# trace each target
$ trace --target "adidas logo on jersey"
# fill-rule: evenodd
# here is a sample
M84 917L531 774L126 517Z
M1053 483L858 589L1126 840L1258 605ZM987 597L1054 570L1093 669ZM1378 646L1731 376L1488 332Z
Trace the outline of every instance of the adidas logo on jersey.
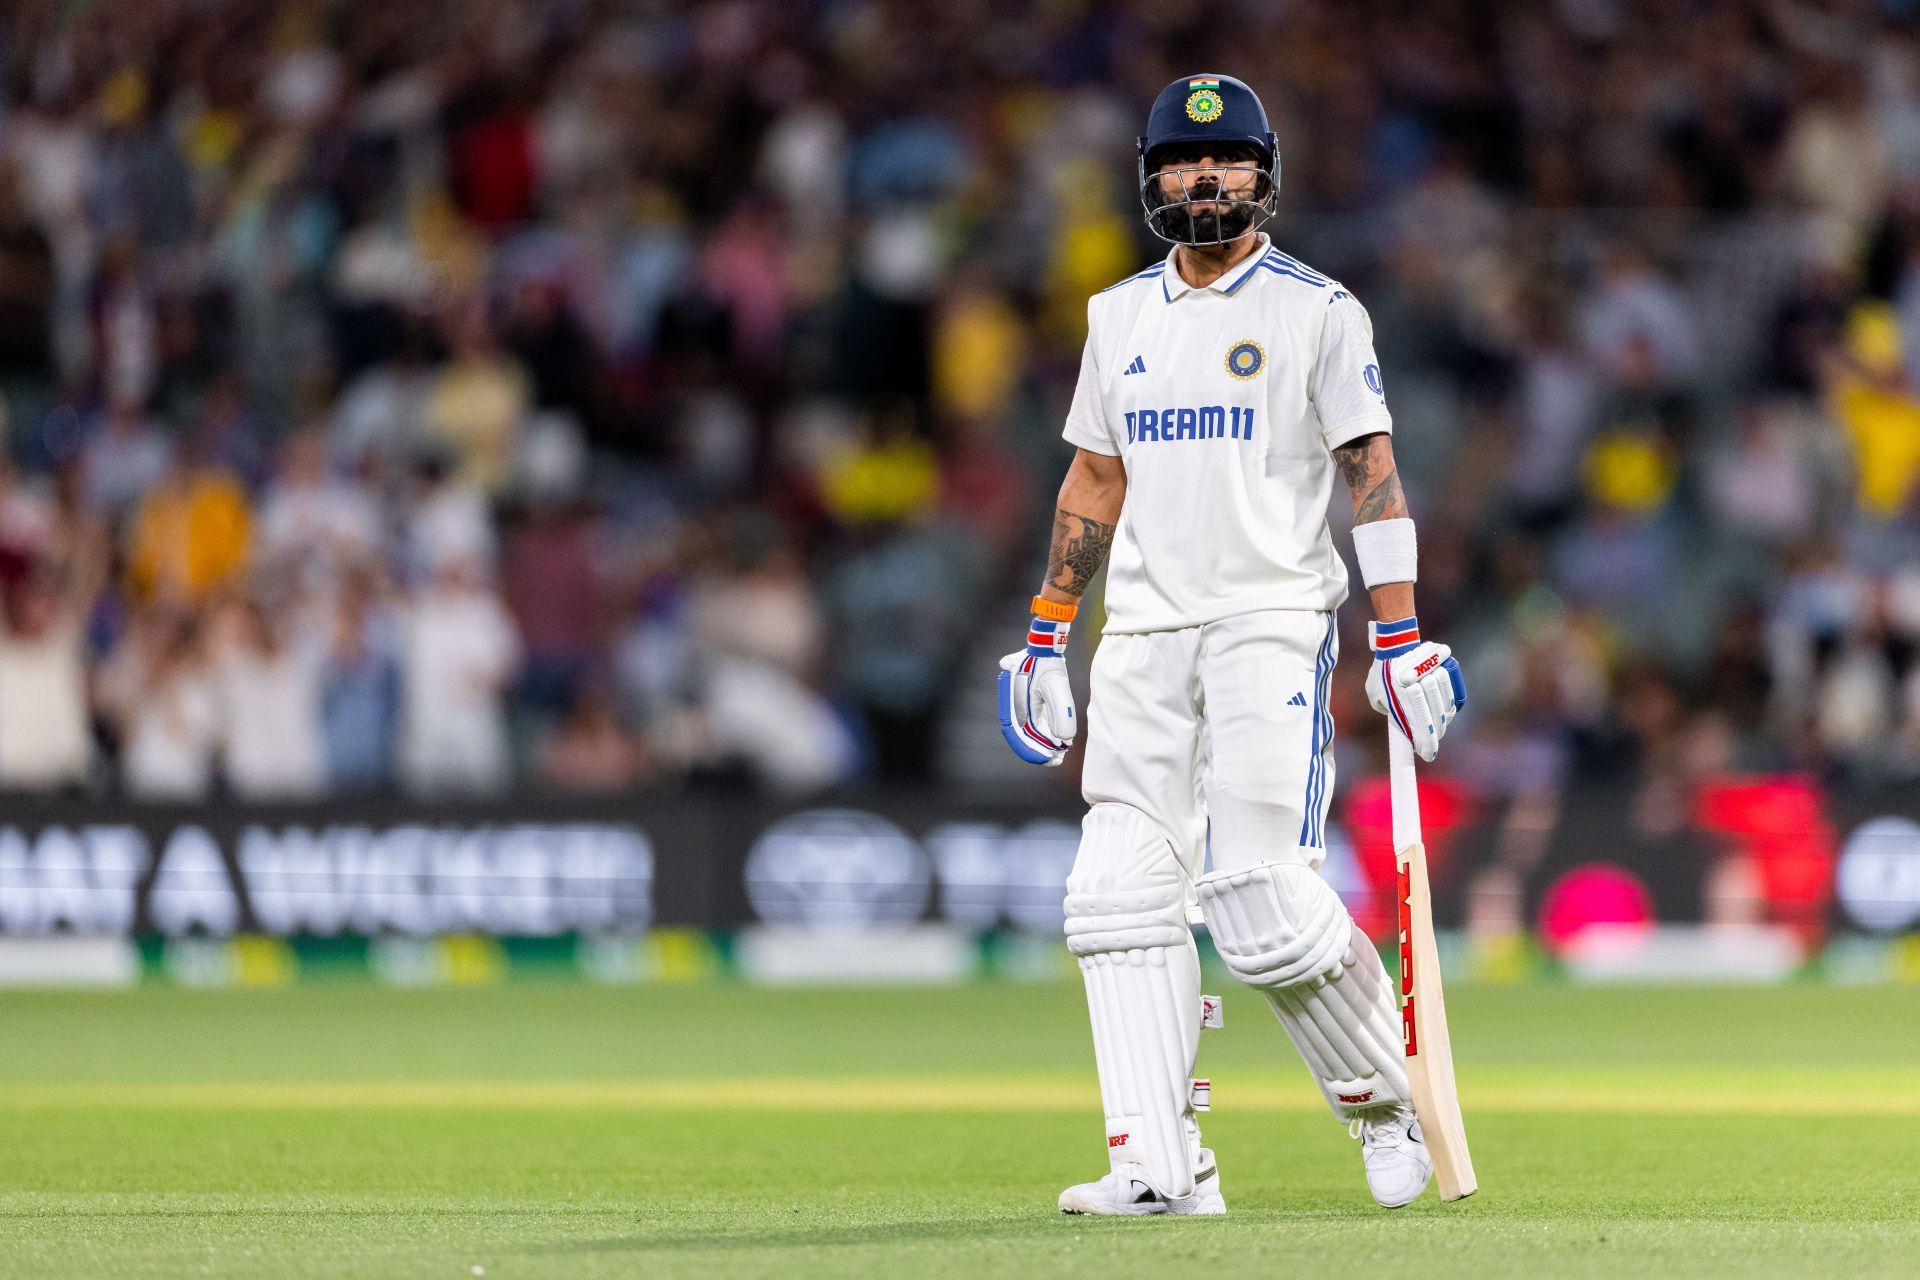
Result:
M1146 372L1143 357L1136 355L1133 360L1123 372L1123 376L1129 376L1138 373Z
M1305 707L1307 703L1302 693L1296 692L1286 705Z

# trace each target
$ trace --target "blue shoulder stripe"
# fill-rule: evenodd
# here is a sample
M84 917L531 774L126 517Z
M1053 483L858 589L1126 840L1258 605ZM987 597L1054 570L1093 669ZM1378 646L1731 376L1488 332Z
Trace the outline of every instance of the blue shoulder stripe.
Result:
M1291 269L1275 263L1263 261L1261 267L1274 274L1292 278L1316 288L1326 288L1329 282L1323 279L1318 279L1302 274Z
M1329 287L1333 282L1310 272L1305 272L1282 263L1270 262L1263 262L1261 267L1273 273L1286 275L1319 288Z
M1275 248L1269 248L1268 257L1292 269L1306 277L1324 283L1331 283L1330 279L1296 259Z
M1164 270L1166 261L1162 260L1153 266L1126 278L1102 290L1103 293L1140 280L1155 278Z

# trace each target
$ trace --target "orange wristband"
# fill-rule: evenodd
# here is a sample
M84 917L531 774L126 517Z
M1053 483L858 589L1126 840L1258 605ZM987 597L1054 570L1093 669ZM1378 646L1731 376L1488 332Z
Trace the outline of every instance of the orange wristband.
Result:
M1077 614L1078 605L1058 602L1037 595L1032 600L1031 611L1035 616L1045 619L1063 622L1072 622Z

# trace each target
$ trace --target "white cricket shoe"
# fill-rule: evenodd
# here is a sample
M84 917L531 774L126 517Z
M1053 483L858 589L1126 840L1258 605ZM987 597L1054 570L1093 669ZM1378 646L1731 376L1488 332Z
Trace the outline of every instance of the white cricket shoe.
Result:
M1400 1107L1380 1115L1355 1118L1349 1125L1349 1134L1361 1141L1365 1174L1373 1198L1384 1207L1397 1208L1407 1206L1421 1195L1432 1175L1432 1162L1418 1123L1410 1108Z
M1151 1173L1138 1163L1123 1164L1098 1181L1074 1185L1062 1193L1057 1204L1061 1213L1106 1216L1134 1216L1158 1214L1181 1216L1212 1216L1226 1213L1213 1151L1202 1148L1193 1193L1183 1197L1168 1197L1160 1190Z
M1099 1180L1069 1187L1059 1196L1058 1207L1062 1213L1107 1216L1130 1216L1168 1213L1171 1201L1162 1193L1145 1167L1136 1163L1124 1163Z
M1190 1196L1177 1198L1171 1202L1168 1212L1175 1215L1208 1216L1225 1215L1227 1208L1221 1191L1217 1162L1211 1149L1202 1148L1199 1153L1199 1162L1195 1172L1194 1192Z

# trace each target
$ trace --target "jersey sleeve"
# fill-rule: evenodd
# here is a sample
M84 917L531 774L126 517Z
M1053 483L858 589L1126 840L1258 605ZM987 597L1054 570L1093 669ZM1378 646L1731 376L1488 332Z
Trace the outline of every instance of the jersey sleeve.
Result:
M1080 448L1105 455L1119 456L1123 447L1116 442L1109 425L1099 378L1095 336L1090 309L1089 335L1084 350L1078 381L1062 433L1063 438Z
M1319 418L1326 446L1331 450L1367 434L1392 431L1392 419L1385 401L1380 369L1374 349L1371 323L1364 306L1342 289L1331 300L1321 334L1320 345L1309 382L1309 392Z

